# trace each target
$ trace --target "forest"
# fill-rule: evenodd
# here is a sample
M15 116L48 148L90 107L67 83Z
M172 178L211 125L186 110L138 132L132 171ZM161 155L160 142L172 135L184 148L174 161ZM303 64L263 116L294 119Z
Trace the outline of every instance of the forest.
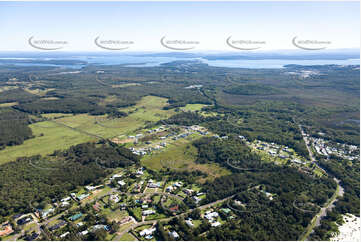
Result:
M196 161L200 163L208 163L215 162L219 163L223 166L229 168L229 165L226 163L232 163L237 162L236 166L242 169L256 168L260 169L264 168L265 165L261 163L261 160L259 156L250 150L251 149L238 138L230 137L225 140L221 139L213 138L202 138L193 142L193 144L198 150L198 156Z
M23 143L27 139L32 138L32 131L28 126L30 119L26 113L19 112L13 109L9 108L0 108L0 150L3 149L7 146L19 145Z
M230 86L224 89L225 92L230 94L239 95L267 95L280 94L280 91L275 88L269 86L257 84L243 84L245 85L240 85Z

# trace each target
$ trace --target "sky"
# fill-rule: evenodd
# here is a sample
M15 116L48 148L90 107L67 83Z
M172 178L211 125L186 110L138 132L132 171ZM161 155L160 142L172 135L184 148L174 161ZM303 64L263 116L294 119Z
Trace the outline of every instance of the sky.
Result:
M300 39L328 41L327 49L346 48L360 48L360 2L0 2L0 51L27 51L36 50L28 44L29 37L39 40L67 41L62 47L64 51L105 51L94 44L94 39L99 36L101 40L109 40L130 41L134 43L128 46L130 51L170 51L160 44L160 39L165 36L166 40L178 40L195 41L199 43L193 46L195 50L209 50L220 51L233 50L226 43L226 39L232 35L232 39L258 41L264 42L260 48L264 50L291 49L296 49L291 40L296 36Z

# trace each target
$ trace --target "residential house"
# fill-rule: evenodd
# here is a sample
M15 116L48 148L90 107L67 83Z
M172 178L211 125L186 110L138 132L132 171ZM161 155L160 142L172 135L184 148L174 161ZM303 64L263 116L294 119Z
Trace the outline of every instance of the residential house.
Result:
M210 211L206 212L206 213L204 217L209 220L212 220L218 217L220 215L216 212L213 212Z
M173 187L172 186L168 186L166 189L166 192L170 192L173 191Z
M179 237L178 233L176 231L172 231L168 233L171 238L174 239L178 239Z
M4 222L4 223L0 225L0 237L2 236L6 236L11 234L13 231L12 227L8 222Z
M194 227L194 225L192 221L190 220L186 220L185 223L190 227Z
M179 208L179 205L176 205L168 209L170 210L170 211L174 213L178 212Z
M211 224L212 227L217 227L221 225L221 223L217 221L212 223Z
M70 217L69 219L72 221L74 221L80 218L80 216L81 218L83 214L81 213L77 213L79 214L76 214Z
M115 203L118 203L120 200L120 198L118 194L112 194L112 196L111 194L109 198L110 200L111 201Z
M193 196L192 198L197 205L202 199L197 196Z
M152 235L156 230L156 228L150 228L142 230L139 234L141 234L139 235L143 237L145 236Z
M151 210L146 210L142 212L142 215L145 216L153 214L155 214L155 211L150 209Z
M191 196L193 194L194 190L190 189L184 189L183 192L188 195Z
M64 233L59 236L60 238L64 238L71 233L68 231Z
M89 233L89 231L87 230L85 230L79 233L79 234L83 236Z

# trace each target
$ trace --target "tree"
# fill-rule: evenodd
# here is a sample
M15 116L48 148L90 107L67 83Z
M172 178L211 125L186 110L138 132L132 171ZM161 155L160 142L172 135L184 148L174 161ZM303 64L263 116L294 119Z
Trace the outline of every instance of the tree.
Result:
M201 212L199 208L197 208L193 210L190 215L193 219L198 220L196 219L200 219L201 215Z

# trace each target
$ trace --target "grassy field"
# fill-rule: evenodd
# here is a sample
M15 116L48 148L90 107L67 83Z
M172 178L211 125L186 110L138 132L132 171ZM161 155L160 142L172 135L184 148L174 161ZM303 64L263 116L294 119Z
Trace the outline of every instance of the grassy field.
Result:
M116 84L111 86L114 88L119 88L133 86L138 86L142 84L136 83L124 83L122 84Z
M61 123L74 128L85 131L92 134L95 134L104 138L110 138L122 135L126 135L133 134L138 129L143 127L147 122L151 121L153 122L170 117L175 112L172 110L162 110L163 107L167 105L167 99L153 96L146 96L139 101L136 105L126 108L120 109L120 111L131 112L127 117L112 119L107 119L105 115L101 116L94 116L87 114L81 114L57 119L56 122Z
M31 124L30 127L35 137L26 141L20 145L8 147L0 151L0 164L14 160L18 157L28 156L40 154L41 155L51 154L54 150L63 150L69 148L70 146L96 140L93 136L82 133L82 131L100 136L104 138L109 138L121 135L134 133L136 129L143 127L147 121L157 121L170 116L175 112L172 110L161 110L167 103L167 99L153 96L146 96L140 100L138 104L134 106L120 110L125 111L135 111L126 117L109 120L102 116L94 116L87 114L82 114L76 115L56 113L43 115L48 118L56 118L55 123L47 121ZM76 129L76 130L60 125L63 124Z
M0 104L0 108L3 107L9 107L19 104L16 102L11 102L7 103L2 103Z
M43 114L40 116L51 119L55 118L66 117L73 116L73 114L59 113L51 113L47 114Z
M137 240L134 236L129 233L125 233L120 239L120 241L137 241Z
M166 148L160 152L150 155L144 157L141 161L144 166L150 169L155 170L159 170L163 168L186 170L192 171L195 170L199 170L208 174L209 178L213 178L218 177L224 175L231 174L227 169L221 167L217 164L197 164L195 161L197 157L197 148L191 145L189 140L181 139L173 144L171 144Z
M186 111L199 111L204 107L209 105L199 104L187 104L183 109Z
M31 94L37 95L40 96L44 96L47 92L55 90L54 88L42 89L33 89L25 88L24 90Z
M14 89L17 89L19 87L15 86L1 86L0 89L0 93L6 91Z
M29 125L32 130L34 138L24 141L24 143L20 145L8 147L0 151L0 164L15 160L17 157L30 156L39 154L43 155L50 154L56 150L60 150L68 148L73 145L86 142L88 141L95 140L95 138L82 134L78 132L51 122L46 121Z
M202 111L200 110L204 107L208 107L211 105L199 104L187 104L184 108L180 108L184 111L189 111L194 112L198 111L198 115L199 114L205 117L213 117L219 115L218 113L209 111ZM224 114L220 115L223 116L223 115Z

